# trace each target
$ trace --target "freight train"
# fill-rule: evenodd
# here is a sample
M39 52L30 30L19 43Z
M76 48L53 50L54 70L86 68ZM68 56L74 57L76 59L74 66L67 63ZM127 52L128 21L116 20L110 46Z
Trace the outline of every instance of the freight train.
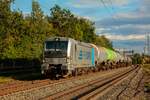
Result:
M95 45L90 43L86 43L75 40L71 38L63 37L51 37L53 38L49 38L44 42L43 57L43 62L41 66L41 71L42 75L43 75L51 77L60 77L75 76L80 74L87 73L91 71L95 72L95 71L111 69L116 68L123 66L128 66L132 62L130 58L126 56L124 56L117 52L103 47L99 47Z

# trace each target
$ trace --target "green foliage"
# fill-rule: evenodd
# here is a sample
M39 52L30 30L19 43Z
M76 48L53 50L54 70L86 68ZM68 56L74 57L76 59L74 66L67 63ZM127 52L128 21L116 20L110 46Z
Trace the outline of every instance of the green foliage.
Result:
M143 53L142 57L143 61L141 62L144 64L150 64L150 56L144 55Z
M141 64L142 62L142 56L139 54L137 53L133 55L132 59L132 63L135 64Z
M32 1L32 10L31 15L33 24L36 20L36 22L41 22L42 21L44 16L39 4L37 4L39 3L33 0Z
M97 36L95 42L96 40L95 44L97 45L101 45L100 46L108 48L113 50L112 42L110 41L103 35L104 36Z
M37 1L33 0L32 3L32 10L31 15L25 17L20 11L12 11L10 10L10 6L13 1L13 0L10 1L6 0L0 0L0 59L16 59L20 58L31 59L41 59L43 44L44 40L49 37L56 36L70 37L80 41L94 43L105 47L112 48L112 44L111 43L108 39L103 36L100 37L95 34L95 30L94 23L89 20L82 18L78 17L73 14L67 9L63 9L57 5L56 5L50 10L51 16L45 16L39 5Z
M74 38L74 39L86 42L94 42L96 36L94 32L94 24L90 21L86 19L82 18L80 18L74 15L67 9L62 9L57 5L55 5L51 10L51 16L49 18L49 22L52 23L54 28L58 30L59 33L57 34L58 36L69 37Z

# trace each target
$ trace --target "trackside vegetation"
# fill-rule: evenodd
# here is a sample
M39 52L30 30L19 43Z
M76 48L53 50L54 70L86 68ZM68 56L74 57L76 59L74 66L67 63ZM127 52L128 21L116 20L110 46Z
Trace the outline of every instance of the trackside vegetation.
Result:
M150 93L150 64L144 64L143 67L143 69L145 73L144 73L147 78L147 79L144 86L145 86L145 92L146 92Z
M56 5L52 8L50 8L50 11L48 15L44 15L44 14L38 2L33 0L32 3L32 10L30 14L23 14L19 9L17 10L11 9L11 5L13 2L13 0L0 0L0 58L1 60L10 59L27 59L29 60L36 59L40 60L42 58L42 54L43 42L46 38L51 37L57 36L74 38L75 39L80 41L94 43L94 44L103 46L112 49L112 43L104 36L100 36L96 35L95 30L94 22L91 21L87 19L74 15L70 10L61 8L60 6Z

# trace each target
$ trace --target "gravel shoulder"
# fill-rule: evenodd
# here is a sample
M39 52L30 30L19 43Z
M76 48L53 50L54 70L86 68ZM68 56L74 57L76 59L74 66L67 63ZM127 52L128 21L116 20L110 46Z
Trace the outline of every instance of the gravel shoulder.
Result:
M147 65L143 65L143 72L145 76L144 79L144 84L143 82L144 86L144 91L146 100L150 100L150 64L145 64Z
M144 76L140 83L138 88L136 92L137 92L135 98L134 96L132 100L150 100L150 64L146 64L142 66L143 71L142 69L142 71Z

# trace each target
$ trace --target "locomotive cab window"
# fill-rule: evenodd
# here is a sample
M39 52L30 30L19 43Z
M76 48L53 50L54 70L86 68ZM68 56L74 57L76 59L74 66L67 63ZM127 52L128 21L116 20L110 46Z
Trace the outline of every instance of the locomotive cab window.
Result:
M68 42L69 41L47 41L45 44L47 50L67 50Z
M68 41L46 41L45 44L45 48L46 52L45 50L45 56L49 57L49 58L53 57L51 58L56 57L66 57L67 55L67 53Z

